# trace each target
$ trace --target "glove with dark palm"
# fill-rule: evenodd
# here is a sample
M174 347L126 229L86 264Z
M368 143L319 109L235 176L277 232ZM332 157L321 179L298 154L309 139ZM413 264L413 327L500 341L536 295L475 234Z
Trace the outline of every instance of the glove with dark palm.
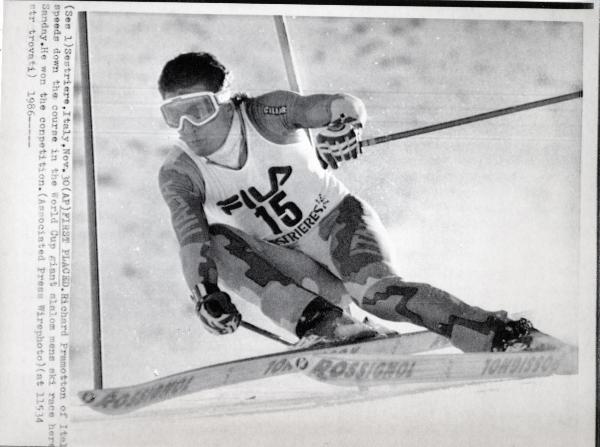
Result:
M208 331L214 334L220 335L232 333L239 327L242 317L236 307L232 302L230 297L227 293L220 291L215 291L204 296L196 301L196 312L202 322Z
M357 119L348 117L341 117L333 122L325 129L318 133L316 139L316 149L319 160L323 168L329 166L333 169L338 169L338 163L348 160L357 158L362 152L360 140L362 129L362 124Z

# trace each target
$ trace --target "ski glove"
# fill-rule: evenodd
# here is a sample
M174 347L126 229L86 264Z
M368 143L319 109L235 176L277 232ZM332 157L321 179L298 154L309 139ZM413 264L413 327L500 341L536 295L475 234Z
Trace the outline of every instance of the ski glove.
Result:
M202 322L208 331L214 334L220 335L232 333L239 327L242 318L240 313L232 302L228 294L220 291L207 294L196 302L196 312Z
M357 158L362 152L360 141L362 129L362 125L357 119L348 117L342 117L332 122L328 127L317 134L316 141L316 150L321 165L324 169L328 166L334 169L338 169L338 163L348 160Z

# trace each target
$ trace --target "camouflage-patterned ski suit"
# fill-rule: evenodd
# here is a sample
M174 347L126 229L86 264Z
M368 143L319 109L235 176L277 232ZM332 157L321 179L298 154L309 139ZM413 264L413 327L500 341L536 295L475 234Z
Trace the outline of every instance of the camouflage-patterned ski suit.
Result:
M344 308L352 301L369 313L387 320L412 322L449 337L462 350L489 350L491 342L489 318L498 314L467 305L451 295L428 284L405 282L393 268L387 250L386 232L374 210L360 199L337 186L317 168L311 165L312 148L297 126L289 126L293 116L298 116L298 96L288 92L276 92L254 99L248 98L240 115L242 131L248 143L248 167L231 171L199 159L186 147L176 149L162 167L160 175L161 192L170 208L174 227L180 244L184 273L191 288L195 282L218 277L219 286L259 306L263 313L277 324L293 333L304 308L318 295ZM336 186L333 202L329 208L313 215L295 205L302 203L318 183ZM281 227L296 225L290 234L295 237L290 244L282 237L266 237L251 233L258 224L277 234ZM301 177L302 169L307 171L306 187L290 187ZM310 226L299 232L297 223L308 215ZM301 127L317 127L327 123L307 120ZM330 104L330 96L316 95L314 101ZM244 169L253 170L251 178L246 178ZM253 157L263 157L260 163L252 164ZM270 219L277 211L278 220Z

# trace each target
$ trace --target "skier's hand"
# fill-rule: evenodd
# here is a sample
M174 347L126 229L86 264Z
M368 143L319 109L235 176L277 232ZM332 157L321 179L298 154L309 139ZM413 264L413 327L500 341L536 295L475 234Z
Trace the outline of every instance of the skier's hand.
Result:
M318 133L316 139L316 149L319 160L323 168L330 167L333 169L338 169L338 163L348 160L357 158L362 152L360 140L362 125L358 119L347 117L345 118L340 118L333 122L325 129Z
M241 315L231 300L227 293L221 291L217 291L208 294L196 301L196 313L209 332L219 335L232 333L238 328L241 322Z

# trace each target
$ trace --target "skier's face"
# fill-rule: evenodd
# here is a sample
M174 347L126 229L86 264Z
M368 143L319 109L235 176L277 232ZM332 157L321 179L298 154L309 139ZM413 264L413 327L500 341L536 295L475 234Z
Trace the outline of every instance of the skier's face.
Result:
M217 113L215 117L209 121L200 125L196 125L187 119L183 119L178 130L181 139L198 155L203 156L207 156L213 153L222 146L229 132L233 116L233 108L230 102L219 105ZM200 82L191 87L179 89L172 91L166 93L164 99L167 100L180 96L209 91L208 87Z

